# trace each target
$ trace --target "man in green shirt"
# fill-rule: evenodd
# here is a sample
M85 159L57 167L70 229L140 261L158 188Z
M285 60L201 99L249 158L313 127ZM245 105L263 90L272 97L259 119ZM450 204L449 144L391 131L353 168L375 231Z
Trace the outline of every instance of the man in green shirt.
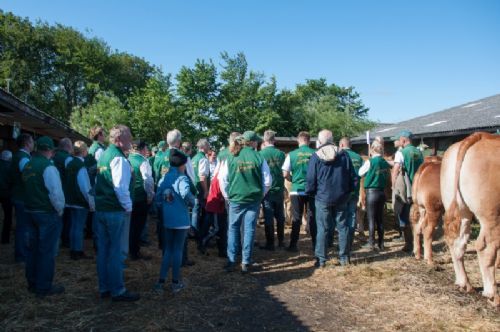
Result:
M287 250L293 252L298 252L297 244L299 239L300 229L302 222L302 217L305 209L307 208L307 218L309 229L313 244L313 251L315 247L316 237L316 226L314 210L315 210L314 197L310 197L305 194L307 172L309 161L315 150L309 147L310 141L310 136L308 132L299 132L297 139L299 147L288 154L282 167L284 178L292 182L290 196L292 215L292 229L290 237L290 243Z
M260 154L266 161L269 167L272 177L272 184L270 189L264 198L262 203L265 221L265 225L266 245L261 247L261 249L270 250L274 250L274 219L276 218L277 225L278 247L284 247L284 225L285 221L284 208L284 180L282 168L285 158L285 154L274 146L276 132L269 130L264 132L262 148Z
M411 193L411 185L413 178L419 167L423 162L423 156L420 150L411 144L412 133L407 130L403 130L394 138L398 140L403 150L396 152L392 174L393 191L397 178L400 173L404 176L405 173L409 179L410 187L406 189ZM413 237L409 218L411 203L406 203L400 202L400 207L395 209L396 211L400 226L403 232L405 244L402 250L406 252L413 252ZM397 197L395 201L399 201Z
M26 164L30 161L32 152L34 148L34 141L31 135L23 133L17 138L16 142L19 149L13 156L9 176L12 184L11 191L11 198L14 206L16 219L15 234L15 262L24 262L26 257L26 249L27 217L25 210L26 191L22 177L22 173Z
M339 149L346 151L352 163L355 174L357 184L352 192L348 202L347 203L347 214L346 218L349 226L349 243L351 247L354 239L354 233L356 226L356 215L357 205L359 198L360 184L359 177L358 173L363 161L362 157L351 149L351 143L349 137L342 137L339 142ZM333 229L329 239L329 245L333 243Z

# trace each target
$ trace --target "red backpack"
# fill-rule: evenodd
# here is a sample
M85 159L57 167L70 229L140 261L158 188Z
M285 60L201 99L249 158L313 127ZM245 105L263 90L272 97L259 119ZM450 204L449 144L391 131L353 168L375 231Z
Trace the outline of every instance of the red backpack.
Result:
M218 177L218 169L217 169L213 178L211 181L209 192L206 203L205 210L210 213L219 214L223 214L225 207L225 201L220 188Z

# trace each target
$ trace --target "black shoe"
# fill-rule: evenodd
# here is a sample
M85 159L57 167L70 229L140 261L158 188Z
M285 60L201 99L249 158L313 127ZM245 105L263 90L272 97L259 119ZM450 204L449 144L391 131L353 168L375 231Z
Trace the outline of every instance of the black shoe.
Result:
M229 273L235 271L236 267L235 263L231 262L228 261L224 267L224 270Z
M100 299L104 299L112 297L111 296L111 292L107 291L105 292L100 293Z
M274 245L271 245L267 244L263 246L259 246L259 249L270 251L274 251L275 249Z
M375 249L375 246L369 243L367 243L363 245L362 244L361 248L366 249L368 249L372 251Z
M242 264L241 267L241 273L244 274L248 274L250 272L249 265L247 264Z
M29 285L27 289L29 290L27 291L34 294L36 293L36 289L34 285Z
M318 260L317 258L316 261L314 265L315 268L323 268L327 265L326 264L325 262L320 262L319 258Z
M118 296L116 296L112 297L112 301L115 302L132 302L136 301L140 299L140 295L138 293L128 292L130 291L125 291L124 293Z
M218 255L218 257L223 258L227 258L227 253L223 252L219 252Z
M278 246L278 248L284 248L285 246L284 242L283 241L279 241Z
M141 260L148 261L152 259L152 256L146 255L144 255L139 252L139 253L132 255L130 255L130 259L133 261Z
M141 240L139 244L141 247L147 247L151 246L151 242L149 241L143 241Z
M91 260L95 257L88 255L87 255L82 251L78 252L77 251L79 258L79 259L90 260Z
M70 251L70 258L73 260L79 260L80 258L79 254L77 253L79 252L74 251Z
M195 265L195 262L194 261L186 260L186 261L182 263L181 267L190 267Z
M65 288L61 285L53 285L51 288L51 289L44 291L36 291L36 293L37 297L42 298L49 296L61 294L65 292Z
M293 252L294 253L298 252L298 250L297 246L290 246L285 249L289 252Z

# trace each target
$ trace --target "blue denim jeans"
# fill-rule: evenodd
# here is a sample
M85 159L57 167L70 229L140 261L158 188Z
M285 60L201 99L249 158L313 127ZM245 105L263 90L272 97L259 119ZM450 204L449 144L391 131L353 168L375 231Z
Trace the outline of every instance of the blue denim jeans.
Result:
M356 217L358 198L360 197L356 196L350 198L347 203L347 209L346 214L347 224L349 228L349 253L351 252L354 239L354 234L356 226L356 221L357 223Z
M27 247L26 249L28 235L27 230L28 217L25 211L24 202L20 201L13 201L13 203L15 210L16 223L15 228L15 262L24 262L26 258L27 252Z
M180 272L182 261L184 246L187 237L188 229L175 229L167 228L163 227L162 231L163 243L163 255L160 273L160 279L166 279L170 266L172 269L172 280L179 281L181 277Z
M328 260L327 253L327 238L330 230L336 228L339 236L339 259L341 263L348 262L350 257L349 232L349 226L347 222L347 202L339 205L328 205L317 200L315 201L316 213L317 235L315 250L315 255L318 260L319 258L320 263L324 263Z
M262 203L264 215L266 230L266 239L269 245L274 245L274 219L276 219L278 240L282 244L284 240L284 225L285 221L284 206L284 198L282 193L280 194L270 195L266 195Z
M194 230L198 232L200 229L200 220L204 214L203 212L206 202L203 198L200 198L199 196L195 198L195 202L193 208L192 206L191 219L191 226Z
M110 292L112 296L118 296L125 292L125 288L123 274L124 258L122 250L122 239L125 228L130 215L120 211L121 212L95 212L96 221L98 250L97 253L97 270L99 282L99 293Z
M403 204L400 212L397 217L398 217L400 227L403 228L410 225L409 215L410 213L411 204Z
M130 226L131 220L131 214L129 213L125 213L124 224L121 236L121 243L122 261L124 262L128 258L129 248Z
M26 212L27 222L27 254L26 258L25 271L28 287L36 290L36 292L42 294L47 292L52 288L55 266L55 259L60 236L62 229L62 219L55 213L50 213Z
M228 244L227 251L228 259L231 263L235 263L237 254L241 247L241 227L243 227L242 264L250 264L252 261L252 251L254 243L255 231L260 206L259 202L247 204L242 204L231 202L229 202L229 214L228 237Z
M88 213L88 210L84 208L68 208L69 213L71 221L70 226L71 224L70 233L70 250L75 251L79 251L79 252L83 251L83 242L84 234L83 234L86 221Z

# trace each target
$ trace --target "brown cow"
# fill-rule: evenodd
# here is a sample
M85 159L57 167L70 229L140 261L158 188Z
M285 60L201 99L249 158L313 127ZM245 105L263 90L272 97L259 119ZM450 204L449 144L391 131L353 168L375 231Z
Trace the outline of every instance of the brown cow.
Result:
M424 162L419 168L414 177L412 188L412 195L413 203L411 209L410 219L413 227L414 245L414 253L417 260L420 260L422 256L421 240L420 235L423 235L424 245L424 257L428 264L432 264L432 237L443 211L443 205L441 200L440 183L441 157L427 157Z
M475 133L460 142L454 144L446 152L443 158L441 173L441 194L445 211L444 223L446 241L449 246L456 276L455 284L467 291L472 291L472 287L466 273L463 261L466 245L470 235L470 225L473 214L478 220L481 227L479 235L476 241L476 248L478 255L483 284L483 295L492 301L495 306L500 306L500 298L497 292L495 273L500 261L500 182L498 178L498 171L500 167L500 136L483 133Z

